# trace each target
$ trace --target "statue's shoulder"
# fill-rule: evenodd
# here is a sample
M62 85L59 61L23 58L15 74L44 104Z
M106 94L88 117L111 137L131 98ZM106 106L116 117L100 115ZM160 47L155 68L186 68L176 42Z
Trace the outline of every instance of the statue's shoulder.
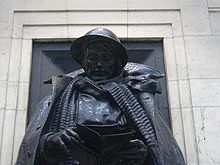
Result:
M124 79L124 83L130 87L130 88L141 92L160 93L161 93L161 87L159 82L157 79L164 77L164 74L156 69L147 65L142 64L134 63L129 62L124 68L123 75Z
M124 68L125 72L124 70L123 76L126 77L133 77L145 79L158 79L164 77L164 74L158 70L150 66L143 64L136 63L130 62L128 62L126 66Z
M81 75L85 73L83 69L79 69L77 70L76 70L72 72L70 72L66 74L62 74L54 76L51 77L51 78L44 80L44 82L42 83L47 84L55 84L52 82L56 82L62 79L68 79L70 80L75 77Z
M73 77L72 78L80 75L85 73L83 69L80 69L76 70L65 75L65 76L69 77Z

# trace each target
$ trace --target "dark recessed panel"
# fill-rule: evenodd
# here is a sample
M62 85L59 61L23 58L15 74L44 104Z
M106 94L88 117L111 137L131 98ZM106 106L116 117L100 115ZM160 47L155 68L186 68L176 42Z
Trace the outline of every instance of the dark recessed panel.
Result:
M43 81L47 80L56 75L65 74L81 68L80 65L75 62L70 55L69 51L71 43L69 42L55 42L49 43L41 42L43 43L35 42L33 45L33 49L32 66L30 90L29 99L29 108L28 119L30 118L36 108L37 105L42 98L51 93L51 85L43 84ZM156 68L162 72L165 72L164 66L164 62L162 48L162 42L150 42L142 41L138 42L132 41L124 41L123 43L126 48L128 52L128 57L129 55L128 61L146 64ZM166 121L169 123L169 117L167 93L166 84L166 79L164 78L160 80L162 88L163 94L156 96L156 102L159 107L162 114Z

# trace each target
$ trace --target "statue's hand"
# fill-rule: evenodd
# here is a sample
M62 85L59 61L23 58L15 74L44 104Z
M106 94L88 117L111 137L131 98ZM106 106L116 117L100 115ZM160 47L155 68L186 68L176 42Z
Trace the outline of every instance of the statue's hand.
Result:
M134 140L130 140L129 143L128 143L120 149L119 154L121 158L121 164L126 165L142 165L144 162L146 158L148 153L148 149L147 146L140 140L136 139Z
M44 145L44 151L46 156L47 154L48 158L65 159L68 153L70 153L70 148L73 148L76 144L81 142L81 140L78 134L71 129L67 129L61 132L50 134L47 138Z

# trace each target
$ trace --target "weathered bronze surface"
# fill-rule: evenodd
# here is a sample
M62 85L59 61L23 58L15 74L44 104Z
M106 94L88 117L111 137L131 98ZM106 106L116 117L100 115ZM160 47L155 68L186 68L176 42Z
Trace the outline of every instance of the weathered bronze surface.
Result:
M126 50L122 45L116 35L108 29L97 28L90 31L85 35L75 40L72 44L71 49L71 53L74 59L82 66L83 70L79 70L66 75L52 78L53 86L53 93L40 102L35 114L32 118L22 142L16 164L21 165L73 165L77 164L84 165L172 165L183 165L185 163L180 150L168 127L160 115L154 103L154 95L160 92L160 83L156 80L163 76L162 73L146 65L131 63L127 63L127 54Z

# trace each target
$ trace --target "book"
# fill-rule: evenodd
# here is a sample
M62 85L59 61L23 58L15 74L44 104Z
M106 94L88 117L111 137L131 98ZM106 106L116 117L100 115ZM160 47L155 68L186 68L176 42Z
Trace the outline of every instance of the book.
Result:
M75 130L84 141L85 142L84 146L93 152L94 152L99 155L100 159L101 159L105 162L110 162L113 160L119 159L117 154L119 149L124 145L134 138L134 133L133 131L129 131L127 125L87 125L77 124L76 122L76 128Z

